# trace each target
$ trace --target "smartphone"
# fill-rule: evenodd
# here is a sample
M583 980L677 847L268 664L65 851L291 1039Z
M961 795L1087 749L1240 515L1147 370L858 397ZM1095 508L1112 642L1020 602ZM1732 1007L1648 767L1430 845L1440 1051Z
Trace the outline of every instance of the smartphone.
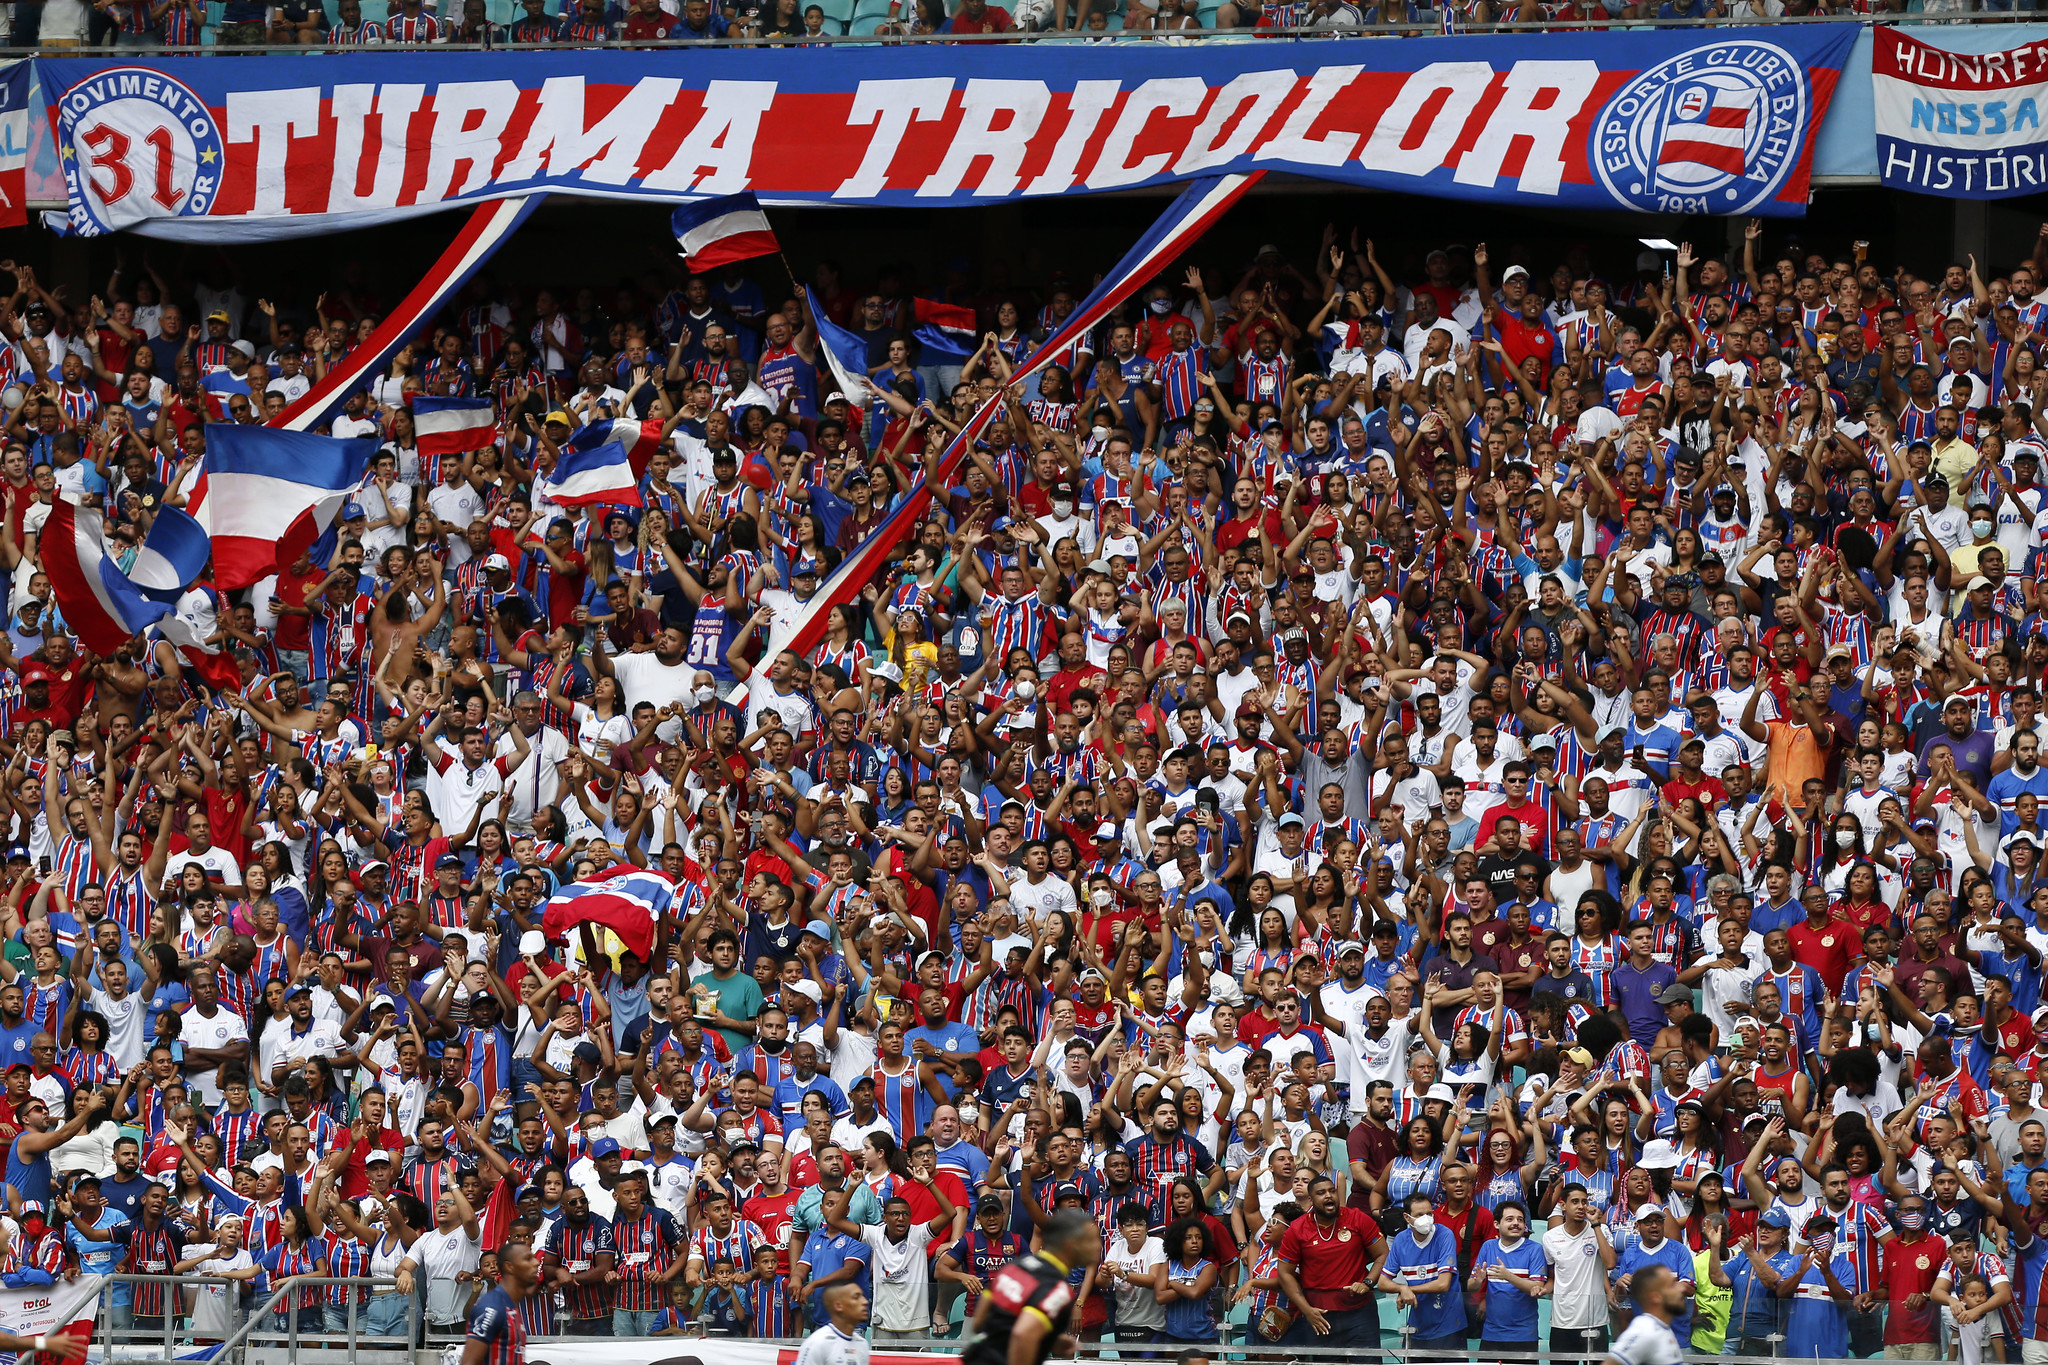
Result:
M44 855L38 861L39 873L45 876L49 875L52 869L52 858L48 855Z

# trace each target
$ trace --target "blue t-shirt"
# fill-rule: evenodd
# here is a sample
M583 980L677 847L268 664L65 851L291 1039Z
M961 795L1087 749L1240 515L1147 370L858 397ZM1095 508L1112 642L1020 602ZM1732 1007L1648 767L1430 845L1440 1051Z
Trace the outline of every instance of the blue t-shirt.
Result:
M1448 1273L1454 1282L1450 1291L1416 1294L1416 1306L1410 1311L1409 1324L1417 1340L1432 1340L1462 1333L1466 1326L1462 1287L1456 1283L1458 1266L1457 1237L1449 1228L1438 1224L1426 1245L1418 1245L1411 1229L1392 1236L1384 1273L1390 1278L1410 1286L1430 1282Z
M814 1284L851 1262L858 1262L862 1267L855 1279L865 1293L868 1283L869 1250L864 1240L821 1228L811 1233L799 1259L811 1267L810 1282ZM823 1305L824 1289L813 1289L808 1297L808 1309L812 1321L824 1321L827 1316Z
M1653 961L1648 968L1639 970L1629 961L1625 960L1609 973L1609 979L1633 1040L1647 1048L1666 1022L1665 1006L1657 1002L1656 995L1677 979L1676 969L1668 963Z
M42 1030L39 1024L25 1019L21 1024L8 1028L0 1028L0 1069L17 1062L32 1063L31 1042Z
M92 1226L95 1230L113 1230L115 1234L113 1241L99 1242L81 1237L74 1225L67 1225L65 1232L66 1241L76 1254L84 1274L100 1275L114 1273L127 1253L126 1237L130 1219L111 1208L103 1208ZM112 1296L110 1302L119 1305L129 1303L130 1287L125 1281L110 1285Z
M905 1054L915 1055L915 1045L920 1041L927 1042L935 1052L973 1055L980 1051L980 1042L977 1032L964 1024L948 1020L936 1026L922 1025L907 1032L904 1041ZM960 1087L948 1072L941 1071L937 1078L949 1099L957 1099Z
M1691 1283L1695 1272L1691 1253L1680 1241L1667 1236L1652 1250L1646 1250L1639 1240L1633 1240L1619 1251L1613 1277L1617 1282L1622 1275L1635 1275L1654 1265L1664 1265L1682 1280ZM1690 1341L1692 1310L1688 1305L1687 1310L1671 1324L1674 1335L1681 1341Z
M1731 1303L1726 1335L1731 1342L1740 1337L1764 1338L1783 1331L1782 1300L1757 1276L1746 1251L1728 1256L1724 1269L1731 1283ZM1781 1278L1795 1267L1799 1259L1788 1251L1780 1251L1765 1259L1773 1273Z
M1506 1343L1535 1341L1538 1335L1537 1302L1528 1292L1506 1280L1489 1277L1486 1282L1486 1317L1482 1332L1483 1341ZM1549 1259L1536 1239L1525 1237L1512 1249L1503 1247L1498 1239L1489 1239L1475 1255L1474 1269L1497 1264L1540 1284L1549 1280Z

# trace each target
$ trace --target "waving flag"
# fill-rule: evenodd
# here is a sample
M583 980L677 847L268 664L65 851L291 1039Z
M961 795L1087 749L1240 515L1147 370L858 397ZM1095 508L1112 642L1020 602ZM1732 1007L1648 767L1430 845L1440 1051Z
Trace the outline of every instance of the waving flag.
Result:
M781 249L755 194L739 193L681 205L672 214L672 228L689 266L693 271L706 271L727 263L776 253Z
M183 593L203 577L211 549L207 532L194 517L181 509L166 506L159 509L143 543L126 576L142 595L174 607Z
M368 384L406 344L429 329L429 324L548 196L543 191L480 205L420 283L382 321L370 336L347 353L297 402L289 405L270 425L292 431L326 430L350 393Z
M541 496L561 506L611 505L616 506L643 506L637 478L643 472L657 442L644 429L648 424L633 419L599 422L578 431L564 447L553 469L539 480L536 491ZM660 423L653 423L656 437Z
M173 603L145 593L119 569L104 547L104 520L97 509L78 507L61 497L54 501L40 538L43 566L66 622L89 650L109 656L132 638L173 611Z
M206 452L190 485L189 510L211 538L218 586L223 591L249 586L281 566L290 565L333 522L361 482L379 444L374 438L346 439L263 426L208 424L205 428Z
M657 920L668 911L674 897L674 886L661 874L620 862L590 880L571 883L545 905L542 930L551 941L566 941L581 923L590 922L602 925L617 935L628 951L644 959L651 958Z
M966 306L945 304L921 298L913 299L915 317L919 324L912 336L924 349L924 358L930 360L950 357L965 361L977 348L977 318L973 309Z
M459 455L492 447L495 441L496 423L491 400L486 398L433 397L421 395L413 399L412 405L418 449L422 457Z
M1120 304L1173 262L1262 177L1263 172L1204 178L1191 184L1094 290L1040 346L1012 378L1020 386L1047 365L1055 362ZM765 656L786 648L805 654L826 634L830 607L853 600L927 511L936 490L949 487L965 457L968 446L1004 407L1000 392L983 404L942 454L935 469L936 480L920 480L828 578L792 622L771 632ZM947 306L918 301L919 311Z
M867 376L867 347L864 341L849 330L831 321L811 290L806 286L805 295L808 312L814 323L827 366L850 404L864 407L871 399L875 387Z

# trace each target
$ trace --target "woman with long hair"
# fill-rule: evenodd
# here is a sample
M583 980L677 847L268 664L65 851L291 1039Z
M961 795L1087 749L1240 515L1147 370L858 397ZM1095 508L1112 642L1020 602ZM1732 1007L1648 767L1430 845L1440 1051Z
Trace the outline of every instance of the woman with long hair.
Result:
M862 1177L879 1205L886 1202L892 1194L913 1182L908 1162L892 1134L878 1131L867 1134L862 1145Z
M274 1290L294 1276L324 1276L328 1274L325 1242L315 1236L315 1229L304 1206L289 1203L280 1209L278 1216L282 1239L258 1258ZM285 1299L270 1315L266 1327L287 1334L295 1325L299 1332L317 1332L323 1329L323 1303L328 1289L321 1285L306 1285Z
M1527 1203L1547 1158L1543 1123L1531 1122L1527 1126L1528 1152L1525 1158L1520 1155L1520 1128L1516 1121L1514 1104L1506 1097L1491 1109L1492 1126L1481 1143L1474 1178L1474 1200L1491 1212L1507 1202Z

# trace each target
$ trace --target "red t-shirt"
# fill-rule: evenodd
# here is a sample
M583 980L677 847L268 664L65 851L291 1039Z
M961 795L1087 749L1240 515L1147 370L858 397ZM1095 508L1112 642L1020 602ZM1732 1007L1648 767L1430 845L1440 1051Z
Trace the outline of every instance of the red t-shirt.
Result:
M1663 786L1663 799L1668 802L1694 796L1703 806L1714 807L1726 802L1726 790L1718 780L1703 773L1700 781L1692 782L1675 776Z
M355 1198L368 1192L365 1158L372 1148L380 1148L390 1152L395 1163L402 1166L406 1144L405 1134L388 1127L380 1130L370 1142L357 1142L351 1133L343 1139L348 1143L349 1160L342 1177L341 1192L344 1197Z
M1335 1226L1327 1230L1318 1224L1313 1214L1305 1214L1290 1225L1280 1241L1280 1256L1294 1266L1309 1305L1322 1310L1350 1311L1369 1299L1355 1299L1344 1290L1347 1285L1364 1281L1371 1261L1371 1246L1382 1237L1380 1226L1366 1212L1350 1207L1340 1208Z
M1539 361L1542 373L1537 382L1539 386L1547 382L1555 351L1556 339L1554 333L1539 322L1533 325L1502 311L1497 315L1496 324L1503 349L1517 370L1527 358L1533 357Z
M273 631L273 643L278 650L305 651L310 648L309 630L310 615L280 614ZM322 582L327 575L317 567L312 567L304 576L293 573L289 568L280 569L274 595L289 606L298 607L304 606L305 589Z
M570 623L575 609L581 601L587 577L585 555L572 549L563 556L564 562L570 566L571 573L551 572L547 609L549 623L557 627Z
M1486 828L1481 831L1481 838L1490 837L1493 827L1502 816L1512 817L1521 825L1523 848L1532 850L1540 856L1548 858L1555 820L1553 812L1548 808L1532 801L1526 801L1520 806L1497 805L1488 810L1485 817Z
M666 38L678 21L675 17L659 12L651 16L636 11L626 22L623 33L626 41L648 41ZM783 1273L787 1274L786 1263L783 1267Z
M895 1184L894 1193L903 1197L910 1204L912 1224L928 1222L939 1214L940 1206L932 1192L916 1182L899 1180ZM969 1192L958 1175L950 1171L936 1170L932 1183L943 1192L956 1210L971 1209ZM931 1240L928 1254L933 1260L952 1244L952 1237L942 1235Z
M1885 1320L1884 1341L1887 1345L1924 1344L1936 1341L1935 1332L1941 1309L1930 1301L1917 1310L1906 1307L1909 1296L1928 1293L1949 1261L1943 1238L1922 1234L1916 1241L1896 1238L1885 1247L1883 1259L1884 1281L1892 1307Z
M741 1211L743 1217L757 1225L777 1246L777 1272L785 1276L789 1273L787 1243L787 1233L793 1218L793 1210L799 1191L787 1187L781 1195L758 1195L746 1201Z
M979 20L971 18L964 13L956 14L948 26L948 31L956 34L999 33L1012 31L1015 26L1011 15L1007 10L988 4Z
M1839 995L1843 980L1853 958L1861 953L1861 945L1854 929L1844 923L1830 919L1817 929L1803 920L1787 930L1793 960L1814 968L1830 995Z

